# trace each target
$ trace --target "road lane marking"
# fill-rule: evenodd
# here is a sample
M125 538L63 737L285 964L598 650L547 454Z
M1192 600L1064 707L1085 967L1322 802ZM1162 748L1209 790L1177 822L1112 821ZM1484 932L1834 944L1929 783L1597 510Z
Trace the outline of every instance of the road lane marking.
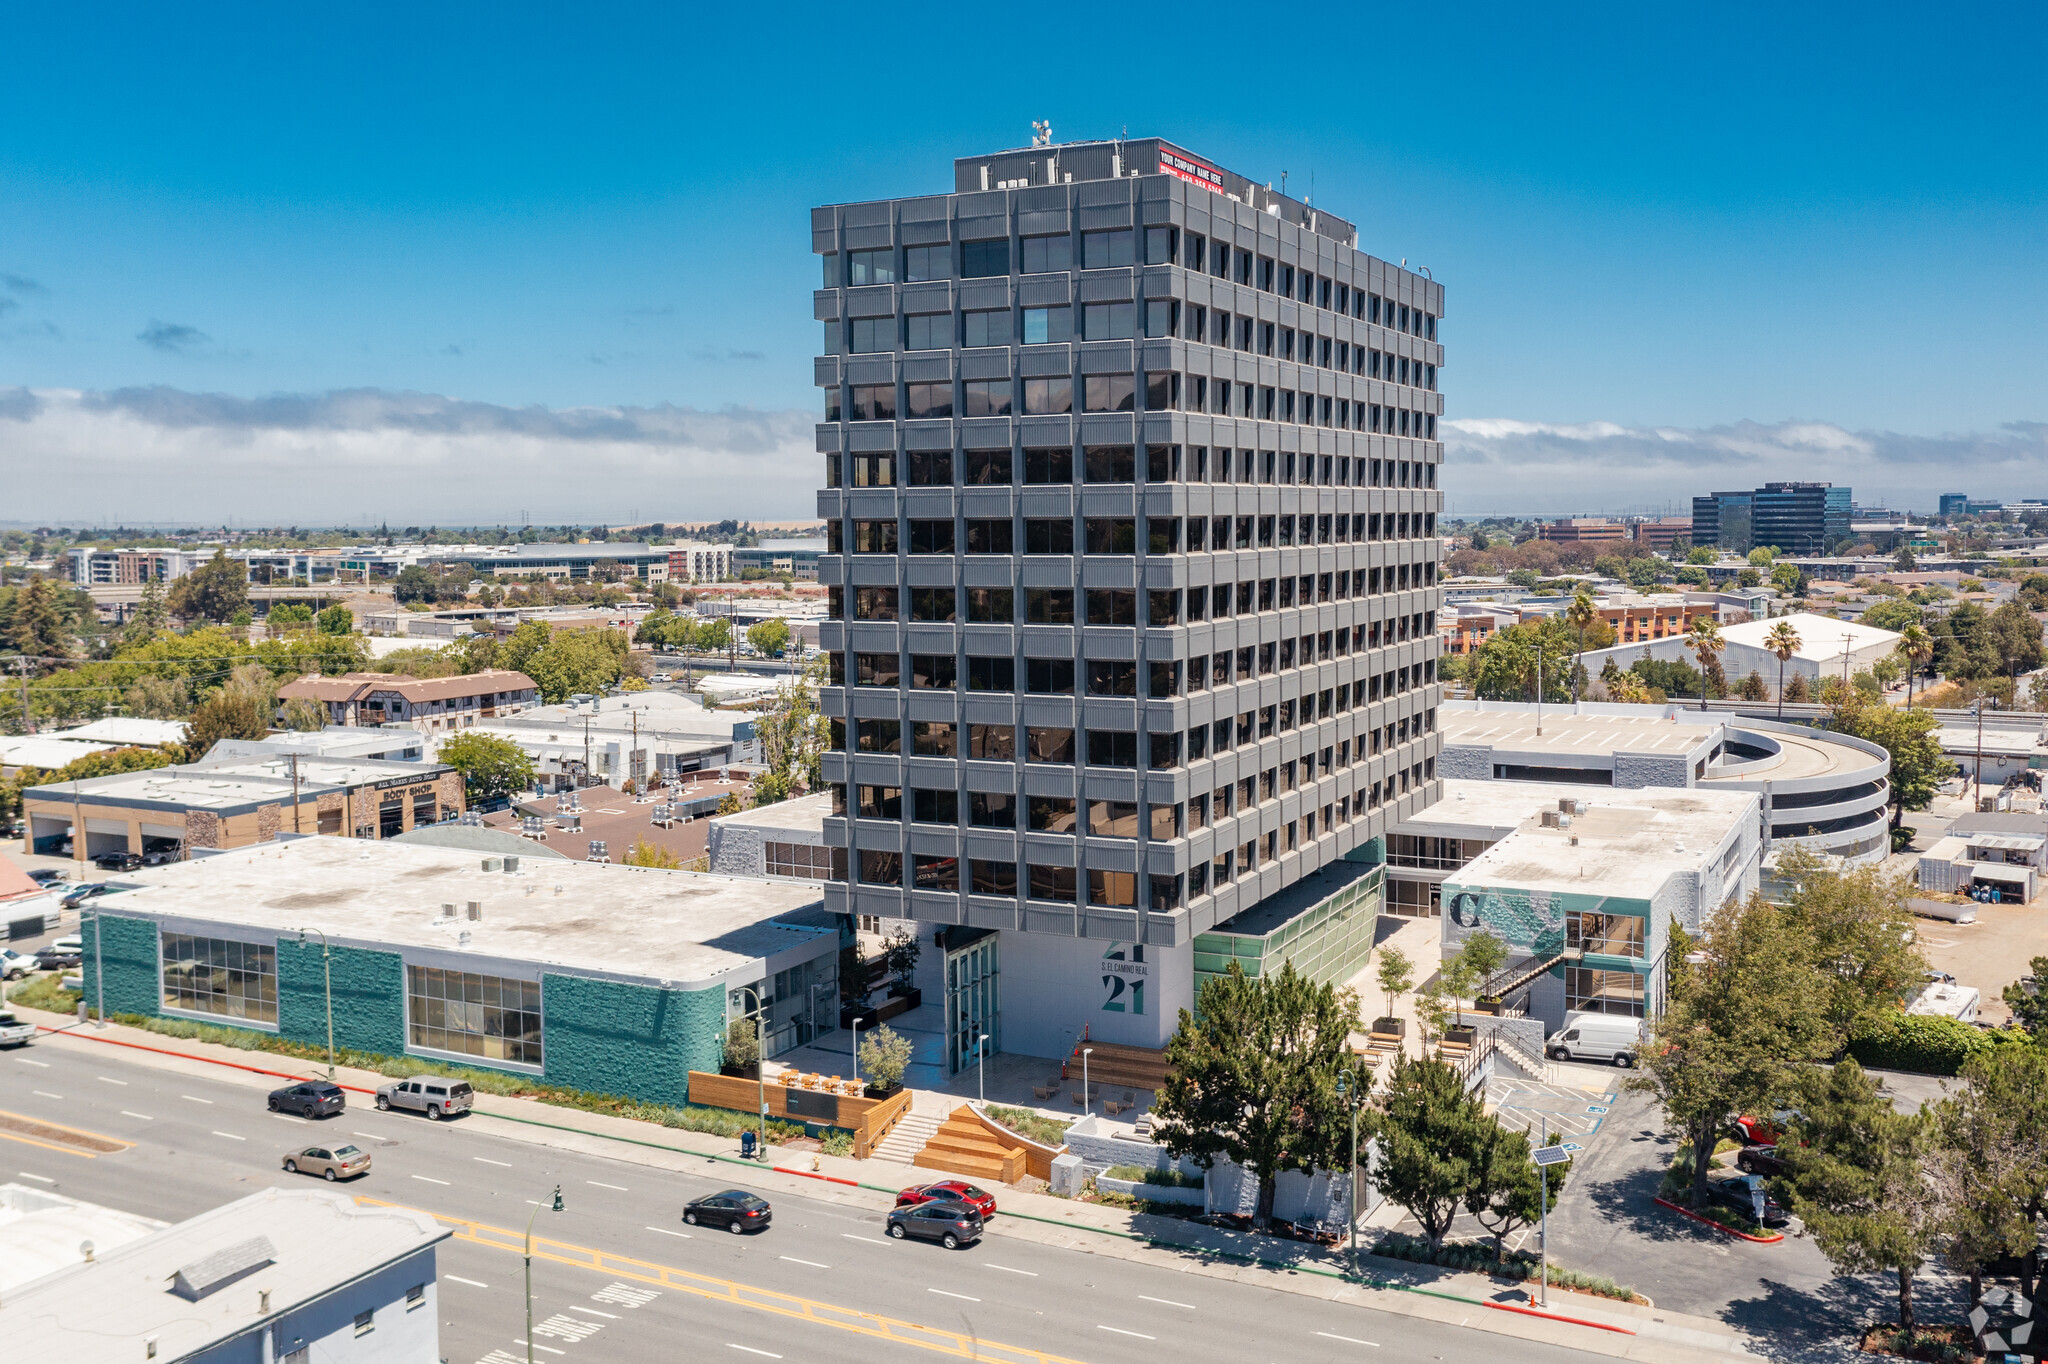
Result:
M369 1139L384 1142L391 1142L395 1144L394 1140L377 1134L367 1133L359 1131L354 1131L350 1134Z
M583 1308L578 1306L572 1306L565 1310L596 1316L604 1317L610 1320L620 1320L617 1315L604 1312L594 1309Z
M622 1186L618 1186L591 1180L585 1180L586 1184L591 1186L604 1188L615 1191L624 1192L629 1191Z
M144 1120L150 1121L154 1120L152 1115L143 1114L128 1110L121 1110L122 1115Z
M102 1082L124 1087L128 1086L129 1082L102 1075L95 1077Z
M16 1059L19 1063L34 1066L41 1068L50 1068L50 1063L47 1063L23 1057L17 1057Z
M180 1097L189 1101L209 1105L213 1104L212 1100L189 1095L181 1094Z
M691 1234L659 1227L648 1225L645 1229L683 1239L692 1239Z
M1038 1272L1017 1269L989 1262L983 1262L986 1268L998 1270L1005 1272L1033 1277L1039 1277Z
M481 1282L449 1274L443 1274L442 1278L455 1282L488 1290L488 1285Z
M779 1259L786 1261L817 1268L829 1270L832 1266L816 1262L800 1259L782 1254Z
M273 1112L267 1115L274 1119L296 1125L304 1120L287 1115Z
M871 1244L885 1245L890 1243L884 1240L847 1233L841 1233L845 1239L851 1239Z
M507 1168L512 1168L511 1163L478 1156L471 1158L475 1161L490 1164Z
M773 1359L783 1359L782 1355L734 1343L728 1343L729 1348Z
M45 1183L53 1184L57 1182L54 1178L44 1176L25 1171L18 1171L18 1175L23 1178Z
M972 1302L981 1302L980 1298L939 1289L935 1288L927 1288L929 1293L945 1296Z
M451 1185L449 1181L415 1174L410 1177L417 1181L433 1183L438 1185L447 1186Z
M1199 1310L1195 1305L1143 1295L1136 1295L1142 1300L1189 1310Z
M58 1094L45 1091L36 1090L31 1092L37 1096L50 1098L54 1100L62 1101L64 1096Z
M213 1130L211 1134L221 1137L238 1141L246 1141L246 1137L217 1130Z
M515 1338L514 1343L519 1345L526 1346L532 1349L537 1349L547 1353L558 1355L566 1355L566 1351L534 1343L530 1343L522 1338Z
M1322 1331L1315 1331L1316 1335L1331 1339L1376 1348L1381 1348L1378 1342L1353 1338Z
M1145 1334L1104 1325L1098 1324L1097 1329L1131 1337L1154 1341L1156 1337Z

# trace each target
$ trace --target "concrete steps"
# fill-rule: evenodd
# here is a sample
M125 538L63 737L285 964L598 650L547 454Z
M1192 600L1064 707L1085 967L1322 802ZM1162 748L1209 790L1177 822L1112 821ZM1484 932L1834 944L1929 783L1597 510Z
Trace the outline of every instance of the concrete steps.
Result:
M954 1111L916 1154L912 1162L918 1167L1008 1184L1024 1178L1026 1159L1023 1147L1005 1143L984 1127L969 1107L963 1106Z
M875 1158L907 1165L914 1163L915 1157L939 1129L941 1122L939 1118L914 1111L903 1116L873 1152Z

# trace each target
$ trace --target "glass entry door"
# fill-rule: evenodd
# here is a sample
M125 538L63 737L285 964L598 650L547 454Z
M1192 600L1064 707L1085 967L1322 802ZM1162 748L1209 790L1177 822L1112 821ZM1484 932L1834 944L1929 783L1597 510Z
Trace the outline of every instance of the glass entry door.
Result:
M947 934L945 963L948 1075L956 1075L974 1065L977 1036L987 1033L986 1054L1000 1051L998 934L983 929L980 936L962 945L955 945L954 933L964 935L975 930L952 930Z

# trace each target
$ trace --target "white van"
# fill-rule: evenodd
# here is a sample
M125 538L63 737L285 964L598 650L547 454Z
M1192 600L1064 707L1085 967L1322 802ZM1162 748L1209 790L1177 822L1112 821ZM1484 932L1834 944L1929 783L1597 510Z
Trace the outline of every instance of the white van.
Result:
M1565 1025L1546 1042L1546 1054L1553 1060L1608 1063L1621 1068L1632 1067L1641 1039L1641 1021L1632 1017L1587 1013L1575 1013L1567 1016Z

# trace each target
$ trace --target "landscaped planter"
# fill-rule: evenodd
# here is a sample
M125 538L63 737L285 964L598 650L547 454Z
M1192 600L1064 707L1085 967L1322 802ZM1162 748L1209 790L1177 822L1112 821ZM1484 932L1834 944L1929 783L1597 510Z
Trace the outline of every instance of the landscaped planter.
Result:
M921 1003L921 992L912 989L907 995L889 998L874 1010L874 1018L877 1023L883 1022L919 1007Z
M1370 1032L1388 1034L1405 1038L1407 1027L1407 1020L1397 1017L1384 1017L1373 1020Z
M1473 1005L1474 1011L1492 1016L1500 1016L1502 1011L1502 1000L1482 998L1475 1001Z
M862 1030L871 1030L880 1022L881 1016L878 1010L870 1005L857 1008L843 1006L840 1017L840 1028L852 1030L856 1025Z
M1472 1025L1460 1025L1446 1028L1444 1035L1445 1042L1470 1046L1476 1040L1477 1028Z
M753 1080L757 1080L761 1077L759 1064L743 1066L721 1066L720 1074L725 1076Z
M886 1087L870 1083L864 1083L864 1096L869 1099L885 1099L901 1091L903 1087L899 1081L889 1083Z

